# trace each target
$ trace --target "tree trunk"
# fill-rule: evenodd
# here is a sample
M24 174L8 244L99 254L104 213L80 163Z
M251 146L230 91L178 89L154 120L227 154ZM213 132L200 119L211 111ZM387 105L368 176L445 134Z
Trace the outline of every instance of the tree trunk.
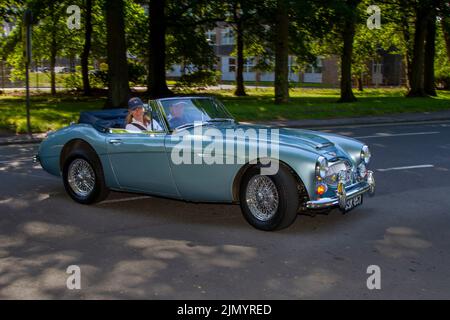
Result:
M244 61L244 52L243 54L244 47L242 22L239 21L237 24L237 37L236 41L237 47L237 59L236 86L235 95L238 96L246 96L246 92L245 91L243 75Z
M51 86L51 95L56 95L56 79L55 75L56 55L56 45L54 40L52 39L51 43L50 56L50 66Z
M52 25L51 32L50 53L50 61L51 91L51 95L56 95L56 81L55 70L57 51L57 42L56 38L57 26L57 20L54 8L54 5L52 1L51 4L51 11L50 9L51 15Z
M361 74L360 77L359 75L357 79L358 85L358 91L363 92L363 79Z
M83 92L85 96L91 95L91 89L89 79L88 67L89 65L89 57L91 46L92 24L92 0L85 0L85 11L86 9L85 18L85 39L83 49L81 56L82 77L83 83Z
M172 95L173 93L169 89L166 82L166 71L165 67L166 59L166 21L165 12L166 0L151 0L149 8L149 30L150 34L149 49L148 86L148 95L153 98L158 98Z
M409 90L410 88L411 77L412 71L412 58L411 60L412 55L410 51L408 44L407 46L404 59L406 68L406 86ZM406 15L401 15L402 17L402 31L404 39L405 44L411 43L410 42L411 37L409 27L409 23L408 19Z
M421 97L425 96L424 85L424 77L425 45L426 33L428 18L428 13L425 9L420 7L416 9L416 20L415 25L414 44L410 80L410 89L407 95L409 97Z
M432 96L437 96L436 91L434 69L435 50L436 30L436 15L432 14L428 20L427 27L426 37L424 65L424 90L426 94Z
M287 103L289 100L289 83L288 79L289 73L288 63L289 55L289 50L288 46L289 42L289 24L288 13L285 1L283 0L277 0L276 20L275 31L275 79L274 83L275 91L275 103L278 104Z
M343 32L342 34L343 38L343 48L341 56L341 73L340 94L340 98L337 102L353 102L357 100L354 95L352 89L352 63L353 45L355 33L355 16L354 10L356 10L357 3L355 1L349 5L352 11L346 19L344 23Z
M123 0L109 0L105 2L106 14L107 36L107 50L108 72L109 83L108 94L108 98L104 108L114 108L127 106L130 92L128 81L128 70L126 52L124 17L124 5Z

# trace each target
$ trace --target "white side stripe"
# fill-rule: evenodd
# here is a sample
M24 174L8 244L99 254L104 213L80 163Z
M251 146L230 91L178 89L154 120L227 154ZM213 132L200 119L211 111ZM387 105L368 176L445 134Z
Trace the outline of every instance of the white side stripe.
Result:
M381 172L397 170L406 170L410 169L427 168L431 168L435 166L430 164L426 164L424 165L408 166L400 167L396 167L381 169L376 169L376 170Z
M396 134L384 133L376 133L375 135L363 136L355 137L356 139L371 138L380 138L387 137L404 136L423 135L437 134L441 132L416 132L414 133L400 133Z

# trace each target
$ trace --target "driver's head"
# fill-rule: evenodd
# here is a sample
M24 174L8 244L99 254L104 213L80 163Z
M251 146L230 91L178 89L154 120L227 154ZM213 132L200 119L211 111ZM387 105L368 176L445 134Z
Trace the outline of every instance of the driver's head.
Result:
M187 104L187 103L183 101L173 103L170 107L170 111L171 115L175 118L180 118L182 117L184 112L184 108Z

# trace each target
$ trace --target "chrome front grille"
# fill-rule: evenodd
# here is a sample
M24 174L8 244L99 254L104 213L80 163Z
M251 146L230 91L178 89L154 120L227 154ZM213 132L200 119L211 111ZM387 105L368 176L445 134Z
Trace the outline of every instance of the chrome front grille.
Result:
M341 160L333 163L329 163L329 167L327 175L325 179L325 183L330 186L337 186L339 173L342 172L344 179L345 185L349 185L355 183L357 178L357 174L355 170L350 162L346 160Z

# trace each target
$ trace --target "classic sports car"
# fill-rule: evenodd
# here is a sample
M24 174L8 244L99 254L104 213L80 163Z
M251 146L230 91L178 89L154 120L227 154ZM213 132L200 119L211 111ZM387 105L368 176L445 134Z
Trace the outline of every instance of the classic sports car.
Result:
M326 211L335 207L347 211L361 204L364 194L374 195L375 188L374 175L367 168L371 155L368 147L357 140L333 134L290 128L273 128L238 123L217 99L206 97L174 97L148 101L147 112L164 130L133 132L125 130L126 109L106 110L80 113L79 122L49 134L42 143L35 158L48 173L62 177L65 189L72 199L83 204L91 204L105 199L109 190L114 190L155 195L194 202L240 203L244 217L254 227L264 230L272 230L284 228L292 224L300 211ZM270 168L275 168L274 172L262 172Z

